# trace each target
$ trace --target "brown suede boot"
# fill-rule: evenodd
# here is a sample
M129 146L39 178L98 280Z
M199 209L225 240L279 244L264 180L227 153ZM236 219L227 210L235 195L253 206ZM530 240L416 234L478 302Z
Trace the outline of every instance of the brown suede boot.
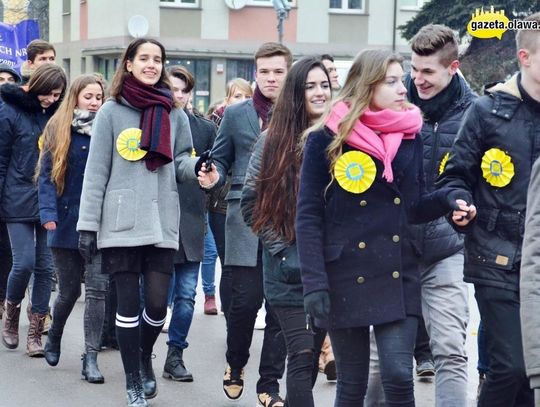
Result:
M319 361L319 370L324 373L329 381L336 380L337 377L335 360L330 340L327 334L322 346Z
M32 313L28 332L27 343L27 349L26 353L31 357L44 357L44 350L41 339L46 314Z
M6 307L4 315L4 326L2 332L2 343L9 349L14 349L18 347L19 341L19 336L18 332L19 324L20 308L20 304L16 305L6 300Z

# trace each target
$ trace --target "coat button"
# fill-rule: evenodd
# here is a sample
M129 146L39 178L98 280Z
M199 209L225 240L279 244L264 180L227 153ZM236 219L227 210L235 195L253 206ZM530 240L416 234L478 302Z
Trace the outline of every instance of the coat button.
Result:
M286 257L282 257L282 259L281 259L283 262L286 261Z
M399 235L394 235L392 238L393 242L397 243L401 240L400 239Z
M87 146L82 146L82 150L86 150L87 148Z
M393 201L395 205L399 205L401 203L401 199L399 197L395 197Z
M366 243L364 242L359 242L358 247L361 249L365 249L366 247Z
M365 278L361 276L359 277L358 277L356 281L357 281L358 284L363 284L365 282Z
M367 205L367 201L365 200L361 200L360 202L360 206L363 207L365 207Z
M398 279L400 277L400 273L398 271L394 271L392 274L392 276L394 279Z

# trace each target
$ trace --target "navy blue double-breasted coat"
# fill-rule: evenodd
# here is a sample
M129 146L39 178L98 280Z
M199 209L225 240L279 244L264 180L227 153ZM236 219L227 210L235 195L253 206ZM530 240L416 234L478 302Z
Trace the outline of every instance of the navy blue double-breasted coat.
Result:
M42 225L51 221L56 222L57 226L55 230L48 231L47 238L48 246L54 248L77 249L79 233L75 230L78 219L81 193L84 173L87 159L90 140L90 136L72 130L70 147L68 153L68 165L66 170L63 194L58 197L56 188L50 177L52 166L50 153L46 153L42 160L38 185L38 192L40 221Z
M376 325L402 319L409 315L421 315L419 269L419 253L409 224L425 222L442 216L450 210L446 197L448 190L439 190L429 195L425 193L422 163L422 142L420 137L403 141L392 163L394 179L391 183L382 178L383 163L373 157L376 167L376 175L373 184L364 193L356 194L343 189L335 180L327 187L331 181L326 150L333 137L332 133L326 128L311 133L305 146L300 181L297 211L296 232L304 291L304 295L321 290L329 290L331 305L331 312L327 327L331 329ZM354 149L345 143L343 153ZM327 325L322 321L315 321L320 326Z

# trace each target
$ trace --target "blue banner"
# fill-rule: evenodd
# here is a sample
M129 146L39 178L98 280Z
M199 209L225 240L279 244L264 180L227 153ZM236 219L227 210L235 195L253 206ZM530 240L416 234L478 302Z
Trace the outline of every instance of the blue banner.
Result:
M9 25L4 23L0 23L0 63L4 63L20 71L20 67L27 58L26 51L27 44L33 40L39 38L39 23L35 20L24 20L15 25Z

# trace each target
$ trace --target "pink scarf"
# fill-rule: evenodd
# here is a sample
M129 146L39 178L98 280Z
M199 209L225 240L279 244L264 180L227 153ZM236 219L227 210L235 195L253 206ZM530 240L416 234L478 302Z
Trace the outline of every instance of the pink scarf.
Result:
M346 139L346 143L353 147L372 155L384 164L383 176L389 183L393 182L392 162L398 150L403 139L414 139L417 132L422 128L423 120L419 108L414 106L403 111L396 111L388 109L377 111L366 110L361 116ZM346 116L350 109L345 102L338 102L332 109L325 122L326 126L333 132L337 133L340 122Z

